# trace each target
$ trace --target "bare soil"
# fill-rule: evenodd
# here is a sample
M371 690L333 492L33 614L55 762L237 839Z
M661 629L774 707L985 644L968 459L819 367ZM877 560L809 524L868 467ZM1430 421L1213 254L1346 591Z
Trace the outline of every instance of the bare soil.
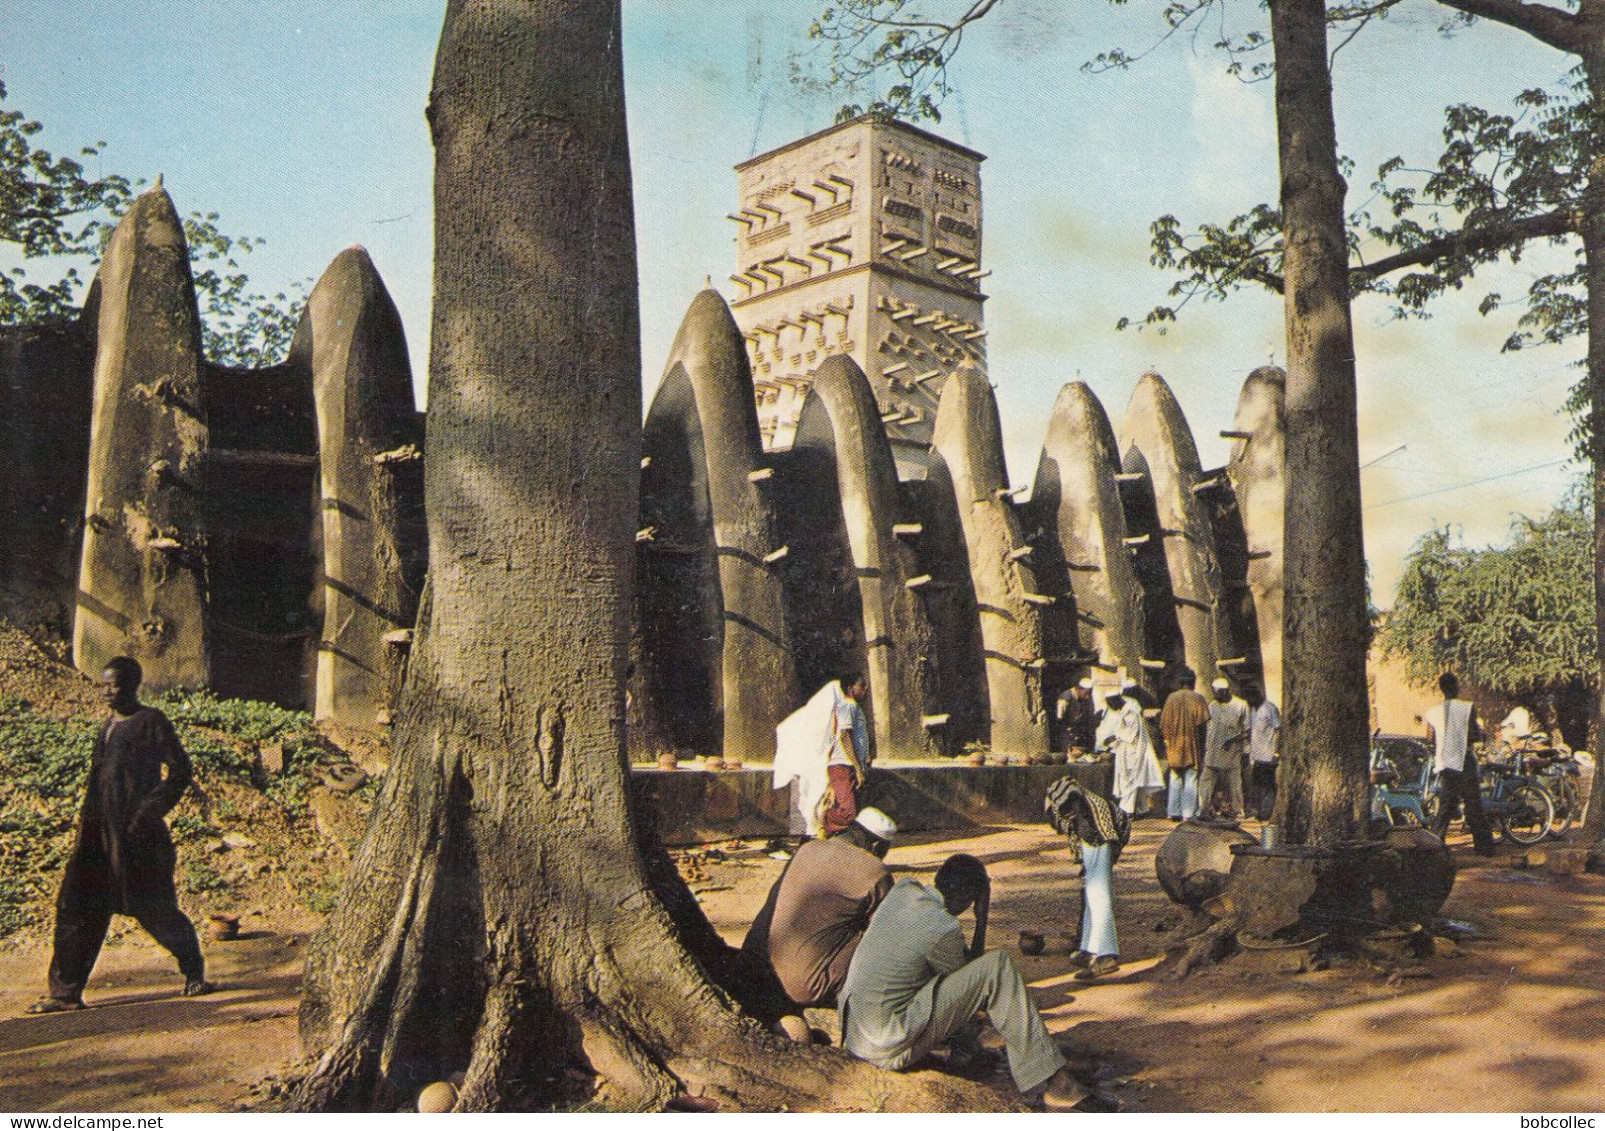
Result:
M1153 853L1172 826L1150 820L1137 823L1131 847L1116 868L1117 915L1124 965L1116 975L1092 984L1073 982L1066 962L1077 920L1078 882L1066 843L1044 827L1010 826L974 830L973 835L911 838L895 847L888 861L902 873L927 877L950 852L969 851L985 860L995 880L990 945L1013 950L1054 1033L1104 1091L1132 1111L1598 1111L1605 1098L1605 878L1555 874L1526 853L1479 861L1461 836L1452 839L1462 869L1445 912L1462 936L1431 957L1334 960L1328 968L1293 975L1236 957L1181 981L1167 980L1158 960L1187 929L1189 915L1166 900L1154 879ZM246 916L240 940L205 944L221 992L198 1000L174 996L180 982L167 957L134 927L108 944L81 1013L41 1017L18 1016L41 989L48 952L39 938L0 952L0 1111L205 1111L269 1107L297 1057L295 1014L302 951L317 917L287 907ZM755 842L735 842L684 855L681 864L717 928L736 943L782 865ZM1016 950L1021 929L1047 934L1047 953L1029 958ZM864 1097L821 1096L822 1108L870 1107Z

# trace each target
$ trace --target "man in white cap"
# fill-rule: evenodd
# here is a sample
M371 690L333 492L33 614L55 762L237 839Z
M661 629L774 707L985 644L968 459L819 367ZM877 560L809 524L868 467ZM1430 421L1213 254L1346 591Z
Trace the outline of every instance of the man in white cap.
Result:
M876 909L892 886L892 877L882 862L898 829L890 817L875 807L860 809L851 825L838 835L802 844L771 890L741 949L768 961L790 1000L800 1007L833 1003L846 977L851 959Z
M1066 752L1072 755L1089 753L1096 746L1097 712L1092 699L1093 684L1090 678L1082 678L1079 682L1060 695L1057 705L1057 717L1060 723Z
M1137 697L1135 684L1127 680L1120 692L1109 695L1106 700L1106 710L1098 732L1098 743L1112 752L1113 759L1111 792L1118 800L1121 809L1128 815L1136 815L1140 802L1145 813L1148 806L1143 795L1165 789L1165 781L1143 713L1143 709Z
M1204 765L1198 788L1198 798L1201 815L1211 815L1215 789L1225 785L1230 819L1237 820L1244 816L1242 766L1250 725L1251 713L1247 703L1233 695L1229 679L1218 677L1212 681L1213 701L1209 706L1209 720L1206 733Z

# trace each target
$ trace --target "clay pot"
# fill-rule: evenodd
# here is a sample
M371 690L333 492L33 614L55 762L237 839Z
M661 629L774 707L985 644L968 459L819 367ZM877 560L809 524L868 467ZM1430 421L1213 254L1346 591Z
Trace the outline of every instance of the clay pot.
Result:
M228 941L236 939L239 934L239 916L217 913L209 916L207 922L208 935L213 939L219 941Z
M987 755L983 752L978 751L969 755L967 759L969 765L974 766L984 766L987 762Z
M1044 935L1038 932L1021 930L1019 934L1018 945L1022 954L1031 955L1040 955L1045 951L1046 939Z
M342 794L350 794L361 788L368 781L368 774L360 768L351 764L337 764L326 769L322 775L323 784L331 791Z
M795 1015L788 1015L780 1018L776 1025L778 1031L792 1040L801 1043L809 1043L811 1039L811 1029L803 1018Z
M727 767L723 757L711 756L703 758L703 768L708 771L722 771Z
M743 763L738 757L731 757L725 759L724 769L734 771L743 769Z
M657 765L660 770L676 770L679 762L676 754L672 752L659 753L657 760Z
M421 1113L446 1113L452 1110L458 1098L458 1088L448 1081L437 1081L426 1086L418 1095L417 1110Z

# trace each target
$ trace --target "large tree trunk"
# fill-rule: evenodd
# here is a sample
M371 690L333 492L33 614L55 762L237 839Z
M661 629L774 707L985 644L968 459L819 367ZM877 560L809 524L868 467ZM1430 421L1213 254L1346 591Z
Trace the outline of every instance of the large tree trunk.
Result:
M627 655L641 420L635 261L617 0L453 0L448 6L430 111L437 153L436 265L427 479L431 579L401 707L392 771L340 902L309 953L301 1035L316 1064L297 1097L304 1109L394 1109L426 1082L463 1069L459 1111L559 1101L574 1068L594 1075L600 1104L660 1108L687 1091L733 1106L806 1106L844 1093L902 1108L996 1107L1007 1098L963 1082L894 1075L765 1035L711 984L685 948L634 847L624 751L623 678Z
M1363 830L1367 801L1368 704L1365 665L1367 630L1357 440L1355 363L1350 314L1343 202L1346 186L1338 170L1323 0L1272 0L1270 5L1276 68L1276 99L1284 229L1287 363L1283 768L1275 817L1292 843L1334 844Z
M1581 52L1593 112L1594 159L1583 201L1581 221L1587 286L1587 376L1590 394L1589 431L1594 513L1594 580L1597 669L1591 713L1593 747L1598 758L1601 734L1605 734L1605 611L1605 44L1591 36L1596 49ZM1605 848L1605 772L1595 771L1582 837L1584 843ZM1580 7L1579 16L1596 21L1605 20L1605 4L1590 0Z

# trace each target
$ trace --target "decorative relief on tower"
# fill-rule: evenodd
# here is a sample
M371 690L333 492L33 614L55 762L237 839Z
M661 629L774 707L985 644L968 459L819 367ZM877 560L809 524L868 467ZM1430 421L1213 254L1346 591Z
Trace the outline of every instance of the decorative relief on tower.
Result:
M731 217L739 225L733 310L746 335L765 442L772 450L789 447L814 371L832 355L850 355L868 377L903 478L924 478L936 401L948 377L960 366L984 367L980 249L979 155L904 124L858 120L788 145L738 166L740 210Z

